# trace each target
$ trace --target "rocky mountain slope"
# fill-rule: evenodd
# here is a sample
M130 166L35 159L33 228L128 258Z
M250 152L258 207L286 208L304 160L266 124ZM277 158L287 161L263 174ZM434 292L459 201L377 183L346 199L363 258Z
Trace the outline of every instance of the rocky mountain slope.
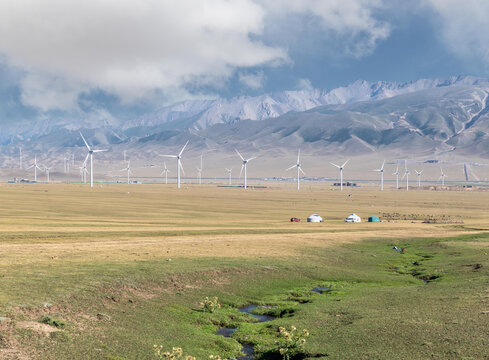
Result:
M189 152L213 151L232 153L235 146L249 153L278 157L294 152L300 146L310 154L342 154L355 157L384 151L393 157L417 156L424 157L437 157L453 154L461 156L481 158L489 157L489 111L488 106L489 80L469 77L459 77L447 79L428 79L407 83L369 83L362 81L327 92L319 90L287 92L228 100L189 101L176 104L126 122L112 120L102 124L43 119L28 127L18 123L2 130L4 167L15 162L19 147L23 147L25 153L37 153L43 159L60 158L60 153L84 151L78 131L83 131L86 137L93 145L111 150L103 154L102 159L120 158L124 149L141 159L155 157L158 153L174 151L190 139Z

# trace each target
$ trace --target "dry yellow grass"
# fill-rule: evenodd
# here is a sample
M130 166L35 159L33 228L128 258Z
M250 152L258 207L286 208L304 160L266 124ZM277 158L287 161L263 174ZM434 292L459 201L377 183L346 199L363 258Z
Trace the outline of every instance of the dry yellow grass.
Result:
M445 237L487 231L489 227L489 214L486 209L489 198L489 192L386 191L382 193L371 188L349 189L343 192L333 191L328 186L312 184L299 193L287 185L273 185L267 189L245 190L238 188L218 188L214 186L185 186L179 190L173 186L151 185L105 185L90 189L86 186L56 184L0 185L0 288L0 309L16 316L26 316L28 323L20 323L27 329L43 310L43 301L58 302L69 308L66 296L87 288L100 286L105 274L116 283L133 269L130 265L138 261L158 261L159 267L147 266L149 282L153 270L158 269L160 278L165 278L171 266L164 261L168 258L174 259L174 266L180 258L181 269L193 269L193 263L212 262L211 258L233 259L232 264L258 259L272 258L276 260L301 259L316 249L330 247L338 244L359 242L365 239L390 238L401 241L417 237ZM398 213L402 215L414 214L463 220L464 224L427 224L420 221L404 220L391 222L350 224L342 222L344 218L353 211L366 221L367 216ZM316 224L306 222L306 217L314 213L322 215L326 223ZM64 316L74 320L70 323L84 324L80 314L74 315L66 309ZM0 359L23 355L7 350L0 352ZM35 305L32 313L23 314L21 304ZM301 217L302 223L290 223L290 217ZM473 245L486 247L487 243L480 244L473 240ZM181 287L190 287L196 284L181 283ZM11 332L15 325L8 325Z
M102 260L109 257L113 261L123 261L182 256L189 257L204 256L243 257L266 256L296 256L298 248L328 246L342 242L349 242L378 237L402 238L415 237L442 237L483 230L489 226L489 215L486 210L489 193L479 192L387 191L383 193L374 190L355 189L342 192L332 191L326 186L313 186L308 190L298 192L275 185L268 189L250 190L209 186L188 186L180 190L170 186L136 185L104 185L92 189L79 185L10 185L0 187L1 230L0 241L2 253L0 269L13 265L61 261L85 262ZM418 214L462 218L465 225L439 224L424 224L419 221L401 221L376 224L345 224L342 219L353 211L366 220L366 216L387 213ZM317 212L325 218L324 224L306 224L306 216ZM302 223L291 223L287 220L294 215L303 219Z

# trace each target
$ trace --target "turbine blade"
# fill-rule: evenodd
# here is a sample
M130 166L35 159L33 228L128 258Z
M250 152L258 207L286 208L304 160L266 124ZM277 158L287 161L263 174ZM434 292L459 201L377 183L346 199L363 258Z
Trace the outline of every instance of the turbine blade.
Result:
M92 150L91 149L84 137L81 132L81 131L79 132L85 144L88 149L88 150Z
M167 157L176 158L179 156L175 155L160 155L158 156Z
M180 152L178 156L181 156L189 142L189 140L188 140Z
M246 161L245 160L243 157L235 147L236 154L237 153L242 160L242 161Z
M256 157L253 157L246 160L248 162L254 159L256 159Z
M181 170L183 174L184 176L185 174L185 173L182 162L181 161L180 159L179 165Z
M349 159L347 159L343 165L340 167L344 168L345 166L349 161Z
M301 167L299 167L300 173L301 171L303 175L306 175L304 171L303 171Z
M299 147L298 153L297 164L301 163L300 162L300 149Z
M239 179L241 177L244 166L244 164L242 164L239 176Z
M380 169L381 170L385 169L384 168L385 162L385 160L384 160L382 165Z
M84 168L85 167L90 155L91 154L87 154L87 155L83 163Z
M103 152L105 152L109 150L107 149L100 149L98 150L93 150L94 153Z
M298 166L296 165L294 165L290 167L285 170L288 171Z
M331 162L330 163L330 164L338 168L340 168L340 166Z

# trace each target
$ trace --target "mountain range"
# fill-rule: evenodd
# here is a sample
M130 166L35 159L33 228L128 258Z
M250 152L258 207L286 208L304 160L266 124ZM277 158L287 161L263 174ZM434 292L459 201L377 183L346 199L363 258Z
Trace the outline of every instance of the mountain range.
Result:
M296 150L299 146L311 154L330 154L340 152L345 155L356 156L379 152L385 152L397 157L410 156L437 157L455 154L479 159L489 157L489 110L487 102L489 91L489 79L460 76L446 79L423 79L407 83L357 81L349 85L328 91L319 89L281 92L253 97L239 97L231 99L190 100L159 108L155 111L127 120L108 117L106 122L92 121L90 117L73 119L40 116L35 120L16 121L0 128L1 151L5 156L3 167L13 162L20 146L25 152L38 153L47 159L57 157L62 153L80 151L83 144L79 135L80 130L94 146L109 148L105 158L120 157L124 149L142 158L154 156L162 151L174 151L189 139L191 143L190 151L231 151L237 147L248 153L258 154L266 152L270 156L282 156Z

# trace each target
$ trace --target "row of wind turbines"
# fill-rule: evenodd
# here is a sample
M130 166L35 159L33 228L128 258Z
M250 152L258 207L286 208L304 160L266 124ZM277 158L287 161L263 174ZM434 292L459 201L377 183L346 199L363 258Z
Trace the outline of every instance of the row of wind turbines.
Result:
M95 153L109 151L106 149L95 149L89 145L82 133L80 131L80 135L88 151L80 169L80 173L82 182L87 183L87 174L90 174L90 187L93 187L94 172L93 161L93 157ZM158 155L162 157L175 158L177 162L177 188L181 188L181 173L185 174L182 163L182 156L189 142L188 140L177 155ZM236 148L235 151L242 162L239 178L243 173L243 187L247 189L247 166L250 161L256 159L255 157L245 159ZM301 152L299 148L296 165L295 164L285 170L288 171L296 168L297 174L297 190L300 190L301 174L305 175L300 160ZM343 191L343 171L349 160L346 160L341 166L331 162L330 164L339 169L340 181L340 191ZM380 173L380 190L384 191L384 183L385 161L384 159L381 168L372 170ZM401 181L406 179L406 191L409 191L409 176L410 172L407 166L407 161L404 162L405 169ZM200 161L200 166L196 166L199 184L202 184L203 158L203 154L201 154ZM37 170L42 171L44 170L38 165L36 156L33 164L25 170L34 168L34 179L37 183ZM127 183L129 184L132 173L129 159L126 167L119 171L126 171L127 175ZM396 171L392 174L396 176L396 188L399 189L399 162L397 162ZM170 171L164 161L164 167L161 175L165 174L165 183L168 184L168 174ZM416 170L418 187L421 187L421 177L423 170ZM444 186L446 175L440 166L441 174L439 180ZM231 185L232 175L232 168L226 168L229 178L229 185ZM47 182L49 182L49 174L50 168L44 167L47 177ZM64 161L65 167L65 173L68 159L65 155ZM88 160L90 163L90 170L87 169ZM124 161L126 158L126 153L124 150Z
M181 188L181 172L184 173L183 166L181 161L183 153L189 142L188 140L181 150L177 155L158 155L164 157L175 158L177 161L177 188ZM247 189L247 163L256 158L256 157L245 159L237 149L234 149L242 161L242 164L240 174L240 178L244 169L244 188ZM196 167L199 181L199 184L202 184L203 158L203 154L201 154L200 161L200 167L198 166ZM168 173L169 171L166 166L166 161L164 167L162 174L165 173L165 181L167 185ZM229 184L231 184L232 173L232 169L225 168L229 176Z
M300 150L299 148L297 160L297 163L286 169L287 171L297 168L297 190L300 190L300 173L305 174L303 170L300 161ZM344 190L343 189L343 171L345 167L349 160L346 160L341 166L331 162L330 164L339 169L340 179L340 191ZM384 159L381 168L372 170L380 173L380 190L383 191L384 189L384 181L385 161ZM407 161L404 161L405 169L404 174L401 179L401 181L406 177L406 191L409 191L409 176L410 172L407 167ZM396 171L392 174L396 176L396 189L399 189L399 163L397 163ZM422 186L421 185L421 175L424 170L415 170L417 175L417 179L418 187ZM441 182L444 187L446 175L440 166L441 173L441 177L437 180Z

